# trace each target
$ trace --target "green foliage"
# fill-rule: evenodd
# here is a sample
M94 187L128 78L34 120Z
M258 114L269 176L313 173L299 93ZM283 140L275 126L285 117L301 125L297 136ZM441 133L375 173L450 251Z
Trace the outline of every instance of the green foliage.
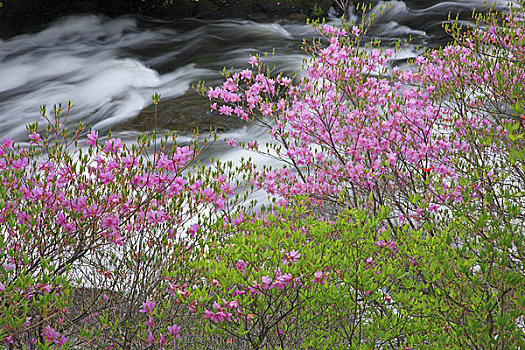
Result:
M263 219L230 228L222 239L208 241L210 253L195 262L195 268L204 271L204 280L198 291L201 312L214 309L212 304L237 300L240 306L232 311L231 322L210 323L210 332L220 338L228 334L239 348L272 348L276 344L284 348L346 349L350 348L373 349L396 344L396 348L432 349L437 347L460 348L471 346L489 347L504 344L506 349L523 346L523 331L517 323L522 315L524 286L521 275L506 269L488 267L494 258L503 265L509 262L508 253L497 254L492 250L487 260L479 257L490 253L485 249L486 243L463 245L452 243L462 241L470 229L461 216L450 223L450 228L431 233L424 229L415 231L405 226L394 232L382 228L389 211L383 207L381 217L370 218L365 213L353 210L341 214L331 222L319 221L297 206L293 209L283 209ZM292 280L285 286L278 285L279 277L290 273ZM286 259L292 250L298 258L295 262ZM270 278L269 287L260 286L265 276ZM316 281L315 272L322 272L322 282ZM496 326L499 337L490 336ZM239 269L239 260L246 264L246 268Z
M312 18L317 19L321 18L323 15L323 11L322 7L321 7L316 3L315 2L312 9L311 16Z

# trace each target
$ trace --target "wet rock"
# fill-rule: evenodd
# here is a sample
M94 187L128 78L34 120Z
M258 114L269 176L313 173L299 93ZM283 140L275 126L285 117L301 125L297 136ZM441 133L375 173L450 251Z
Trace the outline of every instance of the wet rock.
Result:
M174 99L168 100L161 100L157 108L157 130L181 131L185 133L192 133L197 127L201 133L212 129L219 132L223 132L228 130L241 128L247 123L237 118L221 115L209 108L210 104L208 100L192 91L190 91L184 95ZM155 121L155 110L153 104L143 109L136 118L130 121L126 125L122 125L122 129L135 130L142 132L149 132L154 129Z
M297 13L293 13L286 17L287 20L301 22L306 22L306 20L310 17L305 14Z

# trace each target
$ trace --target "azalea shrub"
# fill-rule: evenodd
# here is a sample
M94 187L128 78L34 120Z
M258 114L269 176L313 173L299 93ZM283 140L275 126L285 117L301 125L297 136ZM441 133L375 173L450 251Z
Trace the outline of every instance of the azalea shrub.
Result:
M223 86L209 89L205 94L210 98L216 98L229 103L224 105L212 105L219 113L257 121L267 127L274 141L259 151L278 158L286 165L278 169L265 169L259 172L257 180L261 188L286 202L292 202L297 195L306 195L323 211L331 210L336 211L347 206L368 210L373 216L382 205L393 207L395 216L388 223L391 229L406 221L416 228L432 214L438 214L439 207L460 200L462 188L454 185L459 177L453 163L455 156L469 153L469 146L462 134L464 125L472 121L459 118L435 100L434 85L422 86L421 82L440 71L419 72L411 70L387 69L388 62L394 54L393 50L380 50L378 40L361 47L362 28L354 27L349 34L345 28L323 26L320 33L331 44L326 48L320 40L307 48L312 57L305 67L305 76L296 84L281 74L273 76L264 73L268 70L257 57L250 57L250 63L257 71L249 70L228 74ZM246 147L256 151L263 147L253 142ZM469 116L477 122L477 116Z
M21 147L5 136L0 146L0 264L0 344L8 348L79 348L344 349L525 348L524 223L525 169L524 158L525 109L524 12L519 8L476 15L476 24L464 29L456 21L446 27L455 42L439 50L429 51L403 67L395 64L396 48L386 49L366 36L368 23L346 26L315 25L320 38L304 46L310 57L304 64L304 76L297 78L273 72L266 57L250 56L250 69L226 72L223 86L198 89L219 113L267 126L272 142L264 145L227 140L229 144L281 160L282 166L258 167L244 160L239 164L215 162L202 166L197 158L215 137L195 138L189 144L179 145L171 134L158 143L156 132L128 143L81 126L68 132L65 127L69 106L55 107L44 131L30 124L29 143ZM253 187L269 196L271 205L257 209L241 205Z
M55 106L52 117L47 117L45 109L41 113L50 123L44 134L40 133L37 125L30 125L30 145L22 148L8 138L3 138L0 147L0 172L2 183L0 195L1 249L0 253L1 279L0 338L3 344L15 348L77 347L86 348L126 348L149 347L155 340L166 344L176 342L182 323L190 321L192 316L179 303L190 283L196 278L184 266L201 253L203 248L199 243L218 219L221 223L233 211L229 208L236 200L236 182L245 180L224 175L233 170L238 177L242 172L221 164L206 168L194 163L196 158L215 138L211 134L203 144L196 139L185 146L178 145L172 135L168 135L157 145L153 135L140 137L129 146L118 138L99 139L98 131L90 130L82 143L78 137L84 130L82 126L71 132L63 128L70 106Z
M455 339L449 334L449 326L438 310L447 305L444 300L432 297L432 282L424 280L429 266L439 263L437 252L448 248L445 236L437 238L425 236L423 231L415 231L406 226L394 235L392 231L381 229L381 224L388 215L388 209L383 208L377 218L371 218L364 212L353 210L342 213L331 221L319 220L307 210L296 207L280 210L263 218L232 227L232 234L210 246L219 258L204 257L196 264L208 266L205 280L194 293L199 299L199 309L209 321L208 329L224 343L223 348L267 349L304 348L314 349L383 348L411 348L440 343L453 346ZM462 261L458 259L450 262L451 271Z
M350 207L377 219L385 206L390 214L379 222L379 229L393 232L395 236L407 227L425 237L446 238L447 245L432 253L439 258L419 272L416 284L426 284L434 304L428 301L427 321L439 317L458 348L515 348L523 345L524 334L523 241L524 224L523 203L525 189L523 140L525 113L523 106L525 77L523 55L524 29L522 8L514 8L502 13L489 12L475 16L475 25L464 29L456 22L445 27L454 39L453 43L439 50L429 51L411 62L407 69L394 65L395 50L384 50L376 39L365 43L366 23L351 27L318 26L321 39L304 45L311 58L305 62L303 78L294 80L281 74L273 74L266 57L250 57L252 69L226 72L223 86L200 90L204 95L219 102L212 105L219 113L253 121L268 128L273 141L264 147L256 144L239 145L283 161L282 168L264 168L256 174L257 185L283 204L293 208L299 195L308 197L308 208L322 219L333 218ZM445 343L427 334L427 340L417 344L417 348Z

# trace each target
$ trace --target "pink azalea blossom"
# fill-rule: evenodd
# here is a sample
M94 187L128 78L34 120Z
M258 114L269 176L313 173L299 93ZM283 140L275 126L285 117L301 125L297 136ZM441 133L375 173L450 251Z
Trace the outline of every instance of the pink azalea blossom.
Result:
M177 337L181 337L180 336L179 332L180 334L181 327L176 324L171 325L173 326L168 326L167 328L169 336L170 335L179 338Z
M236 268L242 273L244 274L246 272L245 269L247 266L247 264L242 260L238 260L236 264Z
M294 264L300 259L301 255L297 250L291 250L293 251L285 252L284 256L281 260L281 262L285 265L289 264L290 263L294 263ZM283 251L280 252L283 253Z
M41 140L41 136L40 134L36 132L32 132L29 136L29 137L32 141L29 143L36 143L38 144Z
M95 146L98 138L98 131L92 130L91 131L87 136L87 139L86 144L91 146Z
M323 272L319 271L318 271L314 273L314 278L313 283L320 283L322 285L326 284L325 283L323 275Z
M149 300L145 300L147 301L142 304L142 307L140 311L142 313L146 313L150 314L153 313L155 307L155 303Z
M273 281L273 279L268 276L263 276L261 279L261 285L262 289L269 289Z
M7 137L3 137L1 141L1 147L4 149L9 149L14 150L13 145L14 145L14 141L11 138Z
M60 347L64 345L64 344L68 342L68 340L57 331L50 326L49 325L44 328L44 329L42 333L48 343L54 343L58 345Z
M287 286L294 280L293 276L289 273L286 273L276 278L271 287L272 288L284 289Z
M252 67L257 66L258 66L258 61L256 56L250 56L249 60L249 64L250 63Z

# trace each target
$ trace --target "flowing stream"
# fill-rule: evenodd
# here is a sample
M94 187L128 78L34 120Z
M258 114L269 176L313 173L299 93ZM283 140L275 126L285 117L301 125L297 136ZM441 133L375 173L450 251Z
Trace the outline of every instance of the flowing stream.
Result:
M38 33L22 35L0 42L0 137L7 136L21 141L26 139L25 125L30 122L43 121L39 114L39 106L45 103L50 111L52 105L70 100L75 105L69 118L70 125L81 121L106 134L109 130L123 138L130 139L139 132L151 131L153 127L152 92L158 92L162 95L159 107L159 129L164 130L175 130L184 137L196 126L202 129L214 128L222 132L224 136L247 140L266 139L264 131L211 113L206 99L197 95L191 88L192 84L204 79L209 85L220 84L222 67L241 69L248 67L248 56L276 50L270 62L286 72L300 71L303 59L307 57L301 50L302 39L313 39L317 33L309 26L296 21L280 20L268 24L236 19L209 21L191 19L172 21L164 21L138 16L129 16L112 19L94 16L75 16L59 19ZM399 39L413 38L410 44L398 53L397 59L402 60L419 55L424 47L437 47L447 41L442 29L442 22L446 20L449 12L458 13L467 18L474 8L483 8L484 0L439 1L435 0L377 1L371 12L375 14L375 22L368 35L380 38L385 47L391 46ZM219 141L210 152L231 159L241 154ZM498 1L496 7L509 6L510 1ZM351 19L358 18L350 10ZM340 23L338 19L332 18L332 23Z

